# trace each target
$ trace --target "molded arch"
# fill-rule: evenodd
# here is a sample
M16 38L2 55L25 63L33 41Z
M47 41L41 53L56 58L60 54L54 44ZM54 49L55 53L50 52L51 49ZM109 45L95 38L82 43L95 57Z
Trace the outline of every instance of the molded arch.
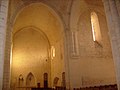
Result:
M53 7L46 3L41 1L42 2L38 1L28 2L26 0L26 2L19 5L17 9L16 7L16 9L11 18L10 17L10 21L11 25L10 23L11 27L13 27L16 20L18 16L25 8L30 6L34 4L40 4L48 8L49 11L54 15L55 15L55 16L57 19L57 21L58 19L61 25L63 30L65 30L66 25L61 14L58 12L60 11L58 11ZM12 29L12 31L13 31L13 30Z
M29 29L29 28L33 28L35 31L39 32L47 40L50 47L50 42L46 34L43 31L36 27L35 26L27 26L20 29L18 31L14 33L12 38L14 38L15 34L19 33L21 31L28 28ZM13 39L12 40L13 40Z

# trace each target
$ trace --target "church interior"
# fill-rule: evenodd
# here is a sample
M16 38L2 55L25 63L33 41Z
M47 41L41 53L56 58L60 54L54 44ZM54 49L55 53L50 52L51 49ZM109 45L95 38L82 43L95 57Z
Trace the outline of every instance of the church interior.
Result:
M120 0L0 0L0 61L0 90L119 90L120 88L120 47Z

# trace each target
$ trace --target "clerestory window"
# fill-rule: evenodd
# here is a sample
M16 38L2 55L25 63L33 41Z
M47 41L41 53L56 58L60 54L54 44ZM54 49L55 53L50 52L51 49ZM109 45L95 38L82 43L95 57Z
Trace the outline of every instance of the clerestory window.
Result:
M91 15L91 25L92 29L93 41L95 41L99 43L100 44L101 44L101 40L102 40L100 28L98 17L96 13L94 12L92 12Z

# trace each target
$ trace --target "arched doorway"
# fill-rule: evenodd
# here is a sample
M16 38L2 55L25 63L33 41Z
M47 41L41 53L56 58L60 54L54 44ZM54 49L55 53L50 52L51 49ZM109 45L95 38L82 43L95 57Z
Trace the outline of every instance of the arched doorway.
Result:
M48 74L46 73L44 73L44 88L48 88Z
M27 87L31 87L35 86L35 79L34 75L30 72L27 76L26 81L26 85ZM27 90L30 90L30 88L27 88Z
M61 74L65 71L64 62L64 34L63 27L61 23L54 13L47 7L43 4L39 3L35 3L26 7L20 12L16 18L13 29L13 44L12 55L11 72L11 86L13 86L12 84L17 83L16 78L21 74L25 76L26 79L28 72L33 72L36 79L35 84L40 83L40 86L43 87L44 85L43 79L44 81L43 75L45 72L48 73L48 87L52 87L54 85L52 84L54 77L60 77L60 82L62 81ZM26 88L26 84L24 82L24 88ZM57 85L61 86L61 82ZM15 88L17 88L17 85L14 85ZM50 50L54 48L54 50ZM53 51L55 52L50 52ZM60 68L55 68L58 67ZM17 74L16 72L17 70Z

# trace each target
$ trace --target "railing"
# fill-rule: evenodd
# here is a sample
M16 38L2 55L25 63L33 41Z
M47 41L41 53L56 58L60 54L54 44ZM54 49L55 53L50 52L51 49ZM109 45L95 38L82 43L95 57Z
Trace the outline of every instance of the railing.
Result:
M116 83L115 85L109 85L99 86L89 87L79 88L75 88L72 90L118 90L117 87Z

